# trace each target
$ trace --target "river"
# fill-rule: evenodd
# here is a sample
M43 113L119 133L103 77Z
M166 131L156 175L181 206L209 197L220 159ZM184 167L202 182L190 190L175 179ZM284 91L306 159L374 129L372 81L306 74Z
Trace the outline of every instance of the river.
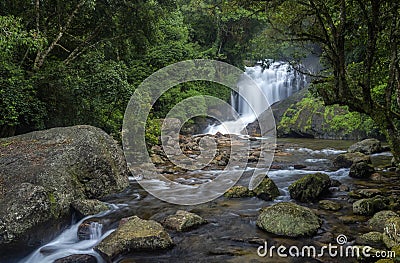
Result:
M316 236L308 238L299 238L295 239L276 236L260 230L255 224L260 208L282 201L291 201L287 191L288 186L297 179L307 174L321 171L327 173L331 179L335 179L352 189L356 189L365 187L387 189L395 187L392 181L378 182L370 180L357 180L348 176L348 169L334 169L332 162L336 155L345 151L354 142L348 141L305 139L277 139L278 150L275 155L272 168L267 175L277 184L281 194L276 200L268 202L255 197L231 199L220 197L210 202L194 206L180 206L167 203L157 199L150 195L139 186L136 181L132 180L129 188L124 192L105 200L110 206L110 211L74 222L63 233L50 243L40 248L20 262L52 262L57 258L72 254L91 254L96 256L98 262L102 262L101 257L91 248L117 227L119 219L133 215L146 219L160 220L180 209L191 211L206 219L209 223L194 230L182 233L173 231L169 232L176 245L171 249L163 251L137 252L130 255L123 255L115 262L274 262L306 262L295 258L262 258L257 255L257 248L266 241L271 245L300 246L305 244L319 246L330 238L330 242L335 243L335 238L340 234L346 235L350 243L359 233L368 232L363 222L367 218L361 218L357 222L346 224L339 220L339 216L352 215L351 204L348 200L348 191L341 191L337 188L332 188L331 195L324 198L340 202L344 208L336 212L320 210L317 204L302 204L315 210L319 217L323 220L323 224ZM93 235L91 240L79 241L77 237L78 226L85 220L96 221L100 223L93 225ZM390 163L391 155L387 153L373 155L372 160L375 166L383 166ZM205 175L200 172L185 175L186 180L200 181L216 171L204 171ZM322 262L338 262L331 258L322 258ZM294 166L300 164L307 167L295 170ZM354 259L344 259L343 262L353 262ZM246 175L239 183L246 183ZM390 173L385 170L381 173Z

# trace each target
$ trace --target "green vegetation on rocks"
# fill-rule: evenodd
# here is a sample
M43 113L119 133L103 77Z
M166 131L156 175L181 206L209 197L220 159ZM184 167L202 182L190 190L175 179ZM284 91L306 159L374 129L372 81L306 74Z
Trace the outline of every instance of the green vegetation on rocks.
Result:
M173 245L173 241L169 235L160 224L152 220L144 220L136 216L134 216L129 218L119 225L119 227L112 233L100 242L94 249L103 255L110 261L115 260L117 256L132 252L139 250L156 250L169 248Z
M178 231L188 231L197 227L203 224L207 223L207 221L201 217L193 213L181 210L179 210L173 215L171 215L164 219L164 221L162 222L165 227Z
M331 185L331 181L328 175L320 173L313 174L307 175L299 179L290 185L288 188L291 198L305 203L308 202L313 202L315 201L324 194L328 192L329 188Z
M287 202L280 202L282 203L275 204L267 208L263 209L256 222L257 226L266 231L278 235L287 236L291 237L308 236L312 235L316 233L321 224L319 218L309 208L303 207L293 203Z
M264 200L268 201L273 200L280 195L279 189L278 188L272 179L268 178L264 178L262 181L253 191L257 196L258 197Z

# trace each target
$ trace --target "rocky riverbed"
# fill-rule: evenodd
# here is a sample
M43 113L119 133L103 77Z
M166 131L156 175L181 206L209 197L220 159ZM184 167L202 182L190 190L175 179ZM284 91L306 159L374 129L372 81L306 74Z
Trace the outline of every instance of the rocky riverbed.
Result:
M276 142L274 161L267 176L258 188L251 190L247 189L249 178L245 174L255 168L253 164L262 156L257 138L242 138L251 141L251 152L249 156L249 166L238 184L218 199L204 204L193 206L180 206L166 203L151 196L132 179L129 187L121 193L102 198L92 203L72 202L76 216L71 226L50 243L41 247L28 257L23 253L10 253L4 262L59 262L94 262L98 261L129 262L222 262L338 262L338 258L331 258L328 253L316 258L292 257L279 257L276 251L270 256L261 257L256 251L262 246L297 246L312 245L319 248L329 244L338 245L338 236L345 237L344 247L354 245L363 246L367 245L382 250L397 249L398 241L396 231L399 223L400 198L398 174L391 166L391 155L374 140L350 147L355 142L306 139L281 139ZM152 159L169 179L192 185L207 182L216 177L229 157L229 136L218 135L212 137L219 145L217 155L206 169L197 171L188 171L173 166L165 157L159 147L153 147L150 153ZM190 137L180 136L181 147L186 155L196 155L200 151L196 142L202 136ZM378 259L357 259L353 257L342 257L339 262L374 262Z

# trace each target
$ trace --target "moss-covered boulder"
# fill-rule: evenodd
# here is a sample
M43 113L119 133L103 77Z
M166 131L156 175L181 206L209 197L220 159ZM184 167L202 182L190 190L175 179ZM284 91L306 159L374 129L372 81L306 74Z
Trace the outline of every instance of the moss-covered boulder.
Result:
M256 222L257 226L266 231L278 235L292 237L306 236L310 236L316 233L321 224L320 220L313 211L308 208L300 206L296 204L288 202L282 202L263 209Z
M244 186L234 186L224 193L224 196L228 198L238 198L251 197L255 196L255 193Z
M349 175L350 177L363 179L368 178L375 172L375 169L370 165L365 162L359 162L351 165Z
M280 195L279 189L278 188L272 179L268 178L264 178L262 181L253 191L257 196L258 197L264 200L268 201L273 200Z
M358 152L369 155L374 153L378 153L383 151L383 147L381 145L380 141L376 139L370 138L372 139L366 139L362 141L358 142L354 144L349 147L348 152Z
M75 200L86 199L97 199L123 190L129 185L127 168L123 153L118 144L113 138L100 129L90 126L75 126L39 131L8 138L0 139L0 208L0 250L7 249L21 245L38 246L52 238L62 228L60 224L64 224L71 214L71 205Z
M361 199L353 203L353 212L354 214L365 215L372 215L379 211L385 210L388 208L389 202L388 198L381 196L376 196L372 198L369 198Z
M374 214L372 218L368 221L368 227L374 231L384 232L384 222L388 219L392 217L398 217L400 216L396 213L392 211L388 210L383 210L385 211L380 211Z
M400 236L399 232L400 226L400 217L392 217L387 219L384 223L383 241L387 248L391 249L392 248L400 245Z
M371 162L370 156L364 154L359 152L356 152L352 153L346 153L337 155L333 161L334 166L338 168L349 168L355 163L364 162L370 164Z
M320 208L325 210L336 211L341 209L342 207L342 205L340 203L329 200L320 200L318 204Z
M380 232L369 232L364 234L363 234L356 238L356 243L360 245L367 245L373 247L379 247L383 246L383 234Z
M314 202L324 194L328 192L331 184L330 178L327 174L319 173L307 175L291 184L288 188L291 198L292 198L301 202Z
M106 260L111 261L115 260L116 257L131 252L145 250L153 250L166 249L173 246L173 242L169 235L160 224L152 220L143 220L136 216L134 216L123 221L117 229L98 244L95 248Z
M182 232L184 231L188 231L197 227L203 224L207 224L207 221L201 217L193 213L181 210L179 210L173 215L171 215L165 218L162 224L167 228Z

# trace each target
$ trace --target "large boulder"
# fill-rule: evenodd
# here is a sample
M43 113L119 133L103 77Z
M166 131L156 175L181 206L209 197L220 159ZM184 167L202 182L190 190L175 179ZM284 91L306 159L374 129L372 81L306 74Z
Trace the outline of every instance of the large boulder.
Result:
M354 144L349 147L348 152L358 152L369 155L374 153L378 153L383 151L384 150L381 145L380 141L376 139L365 139L365 140L358 142Z
M106 260L110 261L114 260L117 256L140 250L153 250L166 249L172 246L173 242L169 235L162 226L158 222L151 220L143 220L136 216L133 216L123 221L117 229L98 244L95 248Z
M321 226L321 222L314 212L308 208L300 206L296 204L288 202L281 202L269 207L263 209L256 222L257 226L266 231L274 234L279 235L291 237L308 236L315 234L320 226Z
M35 247L45 242L60 230L60 225L70 217L72 202L81 199L97 199L123 190L129 185L127 168L123 153L115 140L100 129L90 126L73 126L75 127L56 128L48 130L35 132L8 138L0 139L0 208L0 250L19 245L28 245Z
M292 198L301 202L314 202L325 193L328 192L331 182L329 177L327 174L319 173L307 175L291 184L288 189L291 197Z
M338 155L333 161L334 166L338 168L349 168L355 163L363 162L368 163L370 164L371 162L370 156L364 154L359 152L355 152L353 153L346 153Z
M374 172L375 174L375 169L370 165L365 162L359 162L351 165L349 175L350 177L362 179L369 178Z

